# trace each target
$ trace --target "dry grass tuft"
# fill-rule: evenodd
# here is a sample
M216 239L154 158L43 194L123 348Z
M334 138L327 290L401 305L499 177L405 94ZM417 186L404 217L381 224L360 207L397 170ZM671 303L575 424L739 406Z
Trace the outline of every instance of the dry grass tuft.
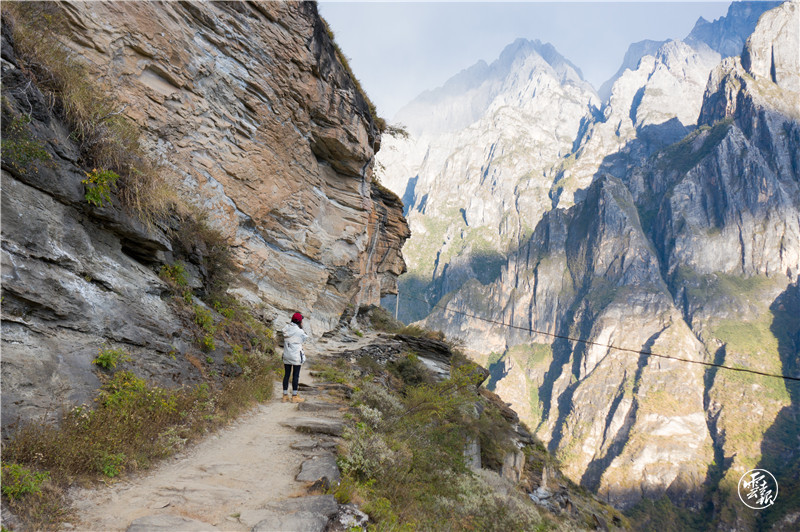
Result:
M177 199L174 189L169 183L164 169L154 164L140 146L140 128L124 115L125 108L110 95L114 93L89 75L86 67L59 41L59 34L66 31L66 25L58 3L48 2L5 2L2 13L3 24L10 27L15 51L22 70L48 99L52 108L67 124L71 131L71 138L79 144L82 166L87 169L95 168L112 171L120 175L117 195L123 206L149 224L166 215Z
M63 493L75 481L90 482L150 467L155 461L171 455L206 433L219 428L251 407L254 403L271 398L278 360L270 354L252 352L238 359L244 369L241 374L216 387L204 384L188 389L170 390L151 385L129 371L119 371L109 378L100 390L93 407L81 405L64 412L58 425L43 422L31 423L20 428L3 447L3 462L22 465L35 471L46 472L47 478L39 491L25 494L16 499L3 495L9 506L28 528L39 530L55 529L70 516Z

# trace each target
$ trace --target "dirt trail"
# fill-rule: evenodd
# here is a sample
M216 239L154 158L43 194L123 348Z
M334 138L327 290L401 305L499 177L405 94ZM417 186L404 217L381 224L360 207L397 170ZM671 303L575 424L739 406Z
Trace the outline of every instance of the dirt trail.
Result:
M101 488L85 489L76 492L73 499L77 517L74 529L105 531L127 530L134 520L147 516L178 516L201 522L186 527L205 524L210 530L252 530L258 518L258 512L273 503L305 495L308 483L295 480L303 463L311 456L310 449L328 453L318 444L333 447L332 437L300 433L280 423L298 417L326 420L341 418L342 411L328 409L323 412L300 410L300 405L280 402L282 384L276 383L273 401L262 404L227 427L151 470ZM304 383L309 387L305 395L310 405L323 405L334 401L310 375L306 365L301 374L301 396ZM355 345L325 342L307 347L309 360L331 350ZM145 528L155 530L160 528L151 526Z

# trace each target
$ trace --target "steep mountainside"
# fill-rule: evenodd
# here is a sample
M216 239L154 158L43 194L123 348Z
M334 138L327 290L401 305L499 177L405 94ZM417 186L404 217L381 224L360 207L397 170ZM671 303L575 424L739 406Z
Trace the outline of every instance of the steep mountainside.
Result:
M720 55L706 47L695 49L681 41L670 41L659 47L653 55L646 55L640 59L635 69L625 71L613 85L610 98L604 107L602 117L588 125L583 136L576 141L577 149L562 162L554 181L552 194L559 205L568 206L579 200L595 176L605 172L621 177L628 173L633 166L656 150L682 138L696 125L709 72L720 62Z
M624 508L644 505L639 500L664 496L703 517L703 526L742 530L782 521L789 529L800 508L791 491L796 470L780 464L797 464L797 424L787 421L798 414L796 383L636 354L645 351L696 361L798 376L798 328L789 313L800 304L796 287L800 270L800 93L798 89L798 2L788 2L763 14L747 41L741 56L720 60L738 28L747 28L767 6L731 7L727 21L719 21L685 41L666 42L617 79L601 115L587 115L570 153L540 181L540 191L549 181L553 208L533 215L533 235L508 245L506 259L491 275L475 274L456 290L445 290L424 269L415 289L440 304L423 323L464 341L491 370L491 387L512 404L559 457L570 477ZM738 500L737 483L744 472L758 465L774 471L791 493L767 512L752 513ZM474 203L476 196L458 197L458 182L445 181L451 205ZM412 228L429 221L410 212ZM411 275L422 259L410 254ZM468 254L461 263L477 264ZM408 251L415 252L413 236Z
M509 46L492 66L480 62L451 79L443 87L422 94L398 113L396 120L408 127L409 138L384 138L384 148L378 156L380 180L402 197L413 235L404 250L410 272L401 278L402 292L413 299L399 305L400 317L408 321L421 319L439 299L473 277L485 283L495 278L505 257L528 237L546 210L580 201L593 178L605 171L621 178L655 151L683 138L696 127L708 76L729 49L719 43L743 42L753 30L758 16L775 3L732 4L726 17L709 25L718 32L694 31L686 41L645 41L632 45L619 72L602 91L611 93L602 107L590 85L581 79L579 70L547 44L519 41ZM520 60L533 55L545 61Z
M346 305L376 303L382 294L393 292L405 265L399 251L408 233L398 197L372 182L372 167L380 136L365 99L340 61L313 3L231 3L79 2L48 5L39 20L66 19L60 38L96 85L119 102L111 115L124 114L141 133L148 155L159 162L162 176L176 175L178 192L186 202L207 213L209 224L226 238L240 272L231 292L254 308L263 322L280 325L294 309L308 315L312 334L331 329ZM11 31L3 19L3 86L2 333L3 425L53 412L58 405L87 402L100 383L91 363L102 347L126 349L138 374L168 385L190 384L221 369L231 346L220 345L205 354L166 298L167 284L157 275L162 266L182 257L190 285L206 276L207 253L195 247L181 253L176 244L185 238L168 219L148 226L119 207L119 201L99 207L86 203L84 183L89 171L76 138L17 61ZM22 146L32 153L13 151Z
M210 3L200 9L192 3L107 3L71 3L64 6L73 30L70 46L86 61L99 79L117 87L119 99L132 119L151 132L151 150L180 176L183 191L206 210L237 246L246 284L238 289L246 299L280 309L313 309L321 333L333 325L345 303L375 301L382 291L394 290L394 277L404 270L400 249L406 232L392 202L382 204L383 195L371 185L371 167L380 139L366 103L339 60L312 3Z
M721 55L723 58L740 55L747 37L752 33L761 14L766 11L778 6L782 2L754 1L742 1L731 3L726 16L712 22L700 17L691 32L683 41L691 47L699 50L707 47ZM642 58L649 55L654 56L667 41L644 40L630 45L624 57L621 67L610 79L603 83L598 92L604 102L608 101L614 84L627 70L636 71L639 62Z
M623 59L622 64L616 73L610 78L604 82L598 90L598 94L605 103L611 97L611 90L615 82L624 74L626 70L636 70L640 60L644 57L650 55L655 55L659 48L664 45L666 41L643 40L630 45Z
M548 44L519 40L504 50L499 59L490 66L479 64L460 74L439 90L424 94L400 112L397 119L407 126L412 135L407 139L386 139L380 160L383 171L380 180L403 197L413 236L403 251L412 274L406 277L405 288L419 296L414 284L434 287L435 293L444 294L457 288L468 279L479 277L486 282L495 274L507 251L529 236L542 214L552 207L548 195L554 165L571 150L583 122L600 103L594 91L582 78L579 71Z
M710 73L723 58L740 54L745 40L752 32L761 14L779 3L771 2L734 2L730 7L726 16L712 23L700 19L686 40L665 42L645 41L631 45L620 69L601 89L604 99L603 115L586 127L581 138L576 141L576 149L564 161L554 183L552 195L558 198L560 205L569 206L591 182L593 177L605 171L621 178L655 151L683 138L696 126L705 88Z
M700 17L692 30L685 40L689 44L694 46L699 43L705 44L725 57L737 56L741 54L746 39L753 31L762 13L779 5L781 1L743 1L731 3L726 16L712 22Z

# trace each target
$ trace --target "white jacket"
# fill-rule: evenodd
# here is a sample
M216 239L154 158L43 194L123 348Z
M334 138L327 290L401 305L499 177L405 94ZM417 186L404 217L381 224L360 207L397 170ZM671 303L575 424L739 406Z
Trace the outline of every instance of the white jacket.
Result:
M291 322L283 328L284 340L284 347L283 360L284 364L301 365L303 361L301 360L302 344L308 338L308 334L295 323Z

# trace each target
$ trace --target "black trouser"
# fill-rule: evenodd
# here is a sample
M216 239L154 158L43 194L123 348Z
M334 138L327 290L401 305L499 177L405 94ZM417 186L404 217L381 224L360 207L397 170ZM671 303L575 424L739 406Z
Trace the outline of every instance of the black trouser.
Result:
M299 375L301 367L302 366L298 365L284 364L285 373L283 380L283 391L287 393L289 384L290 374L293 373L292 377L292 381L293 395L297 395L299 386Z

